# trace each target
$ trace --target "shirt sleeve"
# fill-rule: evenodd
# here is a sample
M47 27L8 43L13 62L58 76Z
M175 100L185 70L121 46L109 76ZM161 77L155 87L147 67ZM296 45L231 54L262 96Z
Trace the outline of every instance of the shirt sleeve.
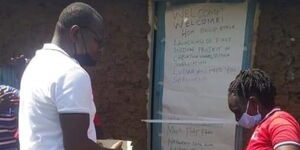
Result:
M59 113L89 113L90 109L91 101L93 100L91 84L89 75L85 72L79 69L75 69L70 71L61 77L59 79L56 86L55 98L56 102L57 109Z
M298 122L290 116L291 117L287 116L283 117L277 118L272 121L270 125L270 133L272 145L274 149L278 148L279 146L287 144L291 144L300 146L300 131Z

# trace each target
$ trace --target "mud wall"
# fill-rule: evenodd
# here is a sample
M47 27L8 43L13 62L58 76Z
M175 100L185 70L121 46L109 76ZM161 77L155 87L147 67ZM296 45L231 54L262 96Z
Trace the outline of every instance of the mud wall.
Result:
M283 110L287 111L297 118L300 122L300 50L300 4L300 0L260 0L260 9L261 11L259 19L259 24L257 34L256 46L254 58L254 67L263 69L269 74L274 81L277 88L276 104L280 106ZM251 131L246 131L244 144L246 145L251 135Z

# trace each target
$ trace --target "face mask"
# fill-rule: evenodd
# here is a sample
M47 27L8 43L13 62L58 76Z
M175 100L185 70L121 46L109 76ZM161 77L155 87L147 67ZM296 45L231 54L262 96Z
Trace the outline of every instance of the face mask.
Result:
M85 54L74 54L74 59L76 59L79 63L80 65L85 66L94 66L96 65L96 61L93 60L90 55L86 52Z
M78 61L81 66L96 66L96 61L92 59L93 58L89 55L91 54L88 54L87 49L87 47L84 39L82 33L81 35L81 31L80 33L81 37L83 40L85 51L85 53L83 54L77 54L76 49L76 44L74 44L75 51L74 58L75 59Z
M249 101L248 100L246 112L244 113L243 114L239 121L238 122L239 125L245 128L249 128L248 129L252 128L256 125L258 124L261 119L261 115L258 110L258 107L257 110L258 114L253 116L252 116L248 114L247 113L249 105Z

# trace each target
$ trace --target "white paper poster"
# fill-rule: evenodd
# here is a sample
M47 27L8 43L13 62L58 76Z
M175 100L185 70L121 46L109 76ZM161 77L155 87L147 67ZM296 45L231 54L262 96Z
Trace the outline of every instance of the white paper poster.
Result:
M164 65L163 102L163 109L162 113L163 119L194 120L214 121L225 122L214 124L163 124L162 129L162 150L234 150L235 121L233 115L229 110L227 104L227 91L229 84L239 72L241 70L244 45L245 28L247 11L247 3L195 3L197 4L180 5L176 6L168 5L165 16L165 56Z

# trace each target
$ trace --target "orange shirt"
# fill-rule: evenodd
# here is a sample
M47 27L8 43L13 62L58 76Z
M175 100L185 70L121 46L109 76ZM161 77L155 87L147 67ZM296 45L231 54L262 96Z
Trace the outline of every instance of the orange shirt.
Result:
M279 108L275 108L270 112L265 116L265 117L257 126L250 140L246 149L247 150L273 150L282 145L287 144L292 144L300 146L300 129L299 124L295 119L295 118L288 113L280 110Z

